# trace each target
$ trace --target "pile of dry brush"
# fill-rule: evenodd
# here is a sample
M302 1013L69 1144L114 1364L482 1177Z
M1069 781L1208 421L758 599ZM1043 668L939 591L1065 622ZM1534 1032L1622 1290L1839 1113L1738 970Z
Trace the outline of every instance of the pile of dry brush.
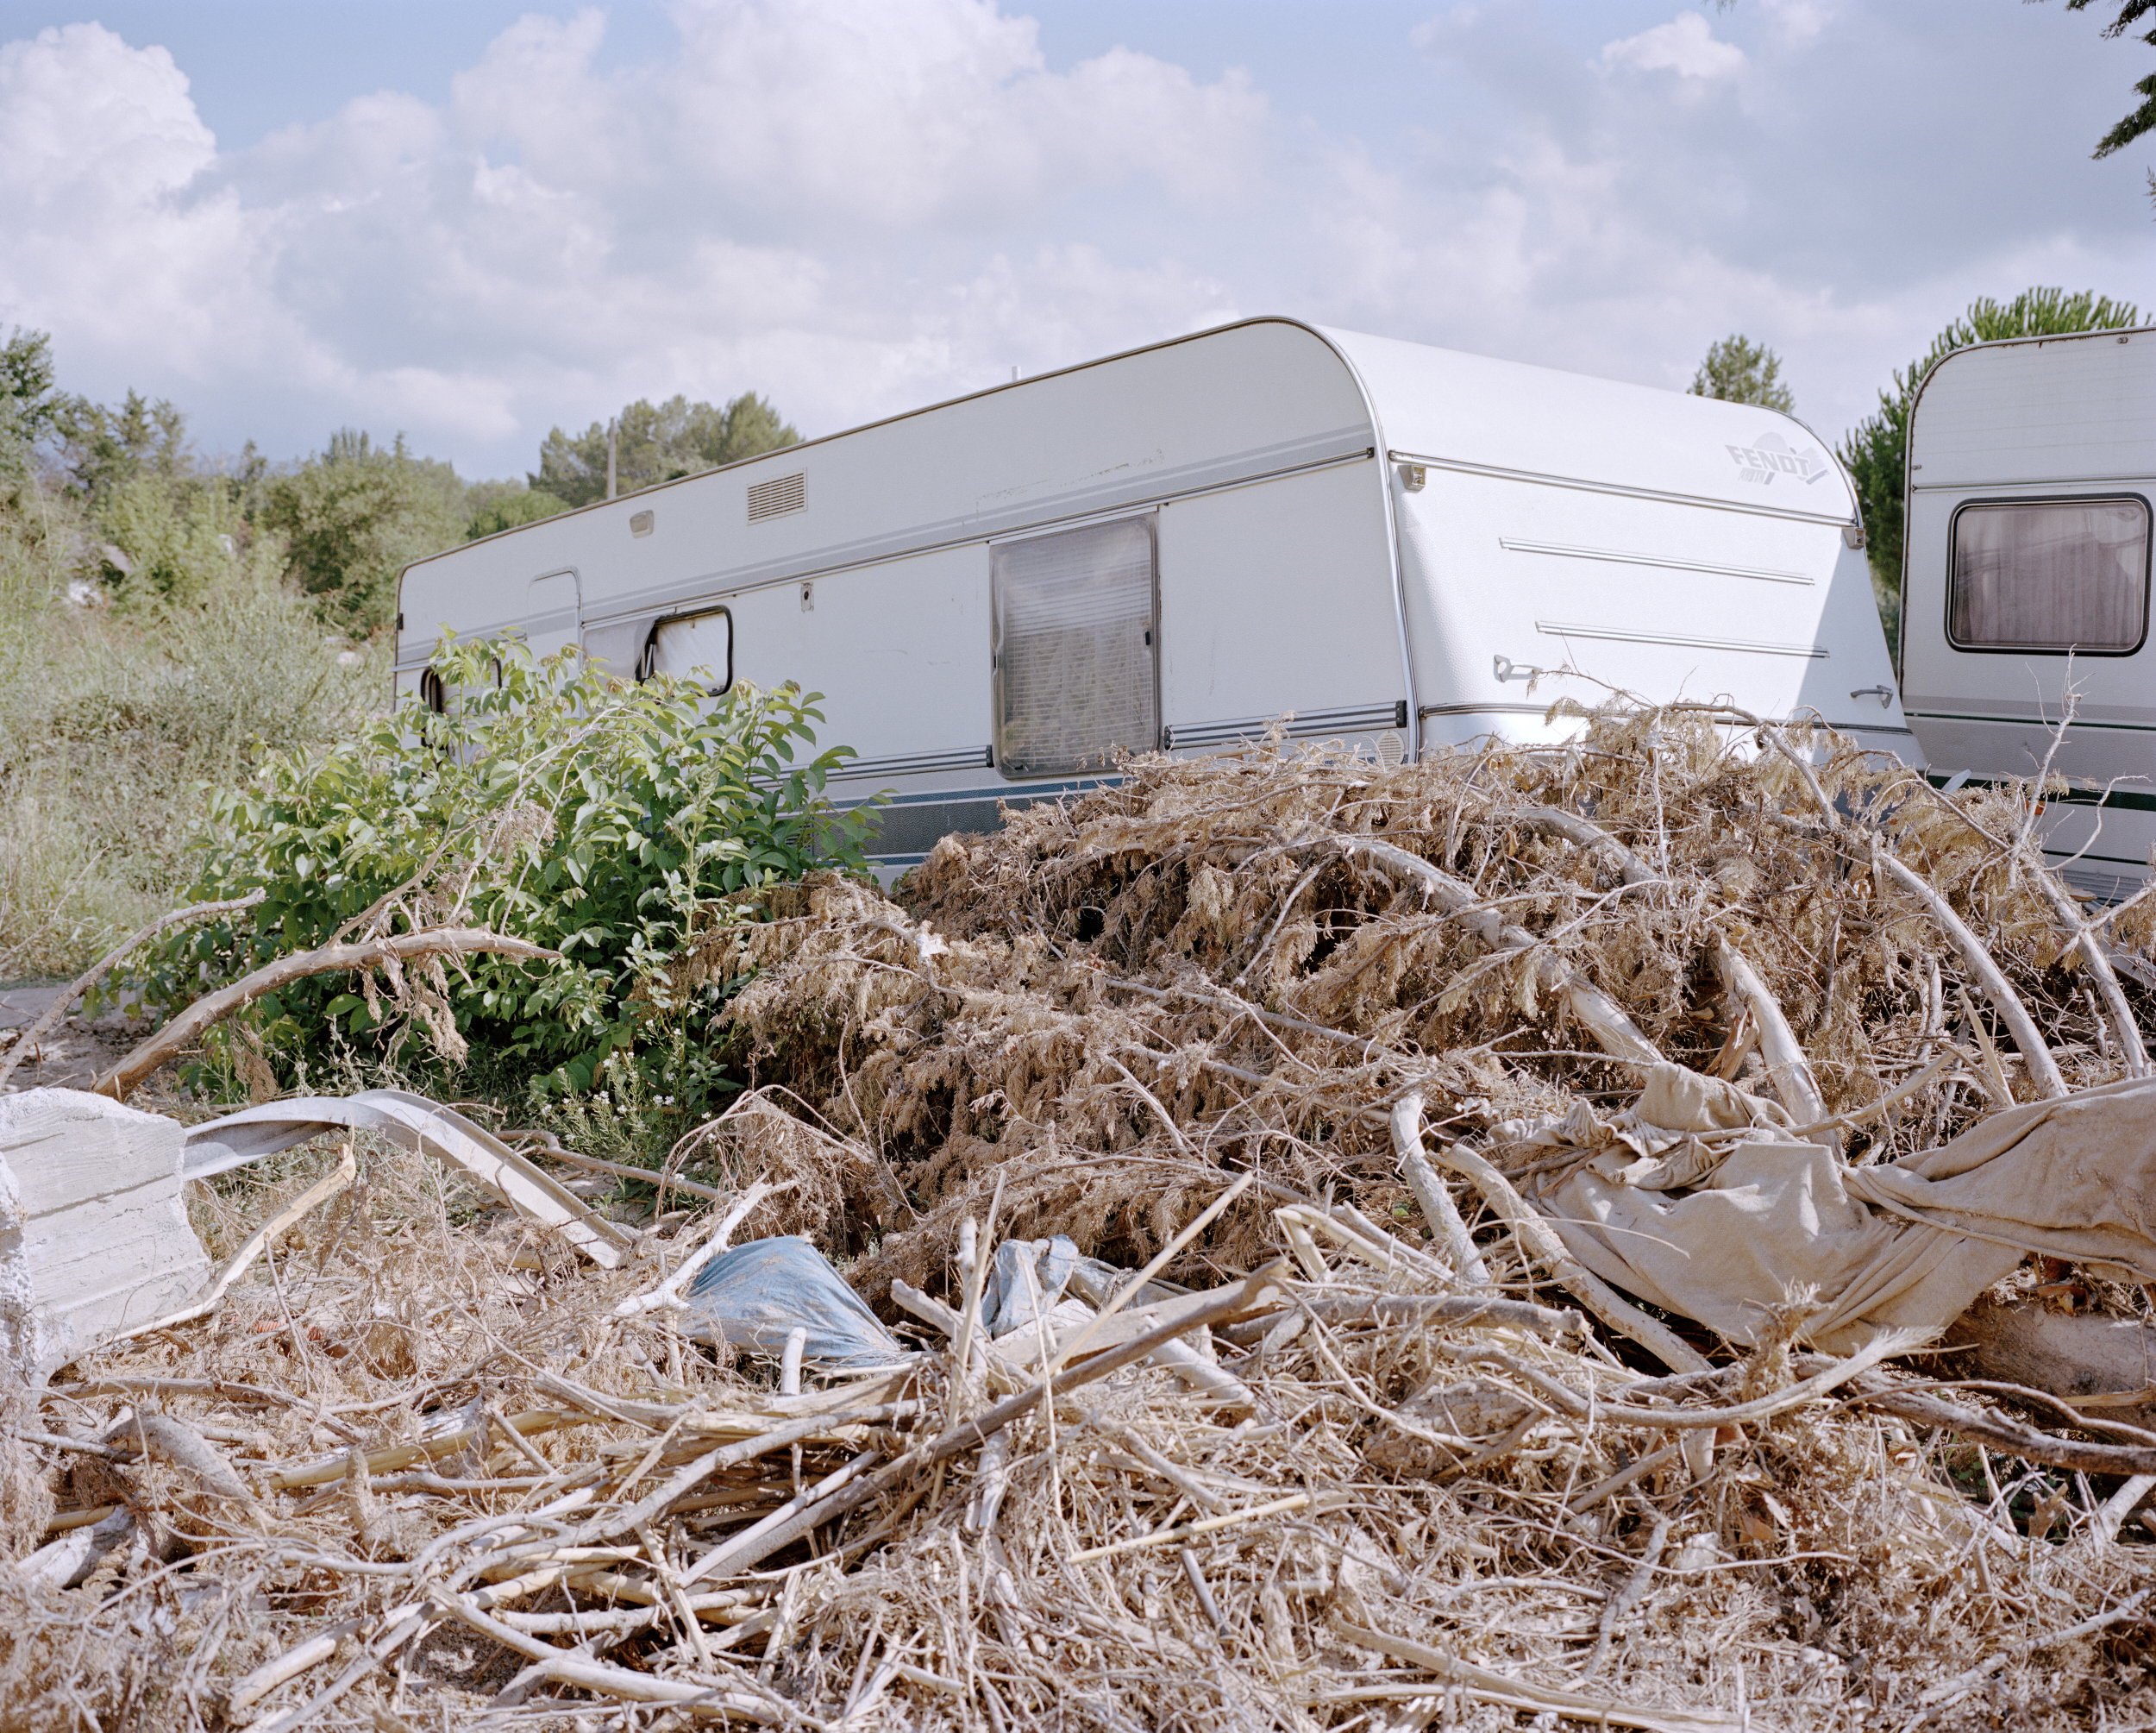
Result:
M1859 1163L1932 1146L2012 1102L2147 1072L2135 1015L2156 901L2084 907L2040 865L2033 787L1943 794L1845 743L1683 710L1596 715L1566 749L1488 748L1391 770L1335 753L1132 763L1120 784L940 846L893 901L836 876L761 894L754 925L717 925L676 966L682 992L732 984L731 1060L755 1087L675 1153L730 1202L700 1219L663 1189L637 1261L602 1273L411 1157L380 1150L207 1321L87 1358L10 1411L0 1498L15 1573L0 1570L0 1727L628 1727L713 1715L785 1727L1186 1728L2130 1726L2149 1724L2156 1548L2130 1517L2156 1439L2035 1403L1931 1388L1942 1362L1806 1354L1801 1296L1745 1347L1626 1303L1561 1257L1491 1133L1504 1121L1625 1104L1658 1057L1739 1081L1807 1123L1838 1117ZM684 1341L678 1310L635 1302L714 1230L808 1235L880 1313L918 1332L910 1364L797 1395L793 1375ZM1050 1235L1163 1282L991 1344L976 1327L989 1248ZM324 1157L199 1204L222 1251L310 1184ZM2069 1271L2084 1304L2145 1316L2140 1290Z

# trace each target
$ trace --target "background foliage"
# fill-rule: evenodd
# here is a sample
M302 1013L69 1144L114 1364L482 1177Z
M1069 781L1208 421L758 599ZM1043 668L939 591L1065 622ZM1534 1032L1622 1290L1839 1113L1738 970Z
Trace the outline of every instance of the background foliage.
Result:
M1741 334L1733 334L1711 345L1689 389L1689 394L1764 407L1786 414L1794 413L1794 399L1789 388L1780 380L1780 358L1770 348L1752 342Z
M237 786L261 750L326 739L358 725L380 700L388 675L385 652L327 637L310 604L265 575L263 564L204 555L199 580L179 587L185 597L140 610L104 604L93 580L80 575L90 531L78 506L64 498L30 500L27 511L0 505L0 981L66 976L172 902L190 870L187 845L200 828L209 788Z
M618 495L799 443L800 436L768 400L751 392L731 399L723 408L677 395L661 405L642 399L626 405L615 419L617 432L616 475ZM582 434L572 436L555 426L542 444L540 469L529 478L532 492L548 494L573 507L605 498L607 462L607 428L595 420Z
M134 392L109 405L65 392L46 336L0 326L0 981L66 976L184 895L216 797L241 789L268 757L324 747L379 720L390 708L386 627L404 561L568 508L567 500L519 479L466 484L449 465L348 429L298 462L273 463L249 444L236 456L206 460L194 447L179 406ZM750 395L704 418L732 416L730 438L793 437L766 401Z
M383 626L394 614L397 579L406 563L460 543L467 527L466 488L449 464L412 455L400 434L388 448L375 446L364 431L343 429L333 435L324 450L266 484L259 519L262 528L284 537L286 578L317 600L325 618L360 633Z

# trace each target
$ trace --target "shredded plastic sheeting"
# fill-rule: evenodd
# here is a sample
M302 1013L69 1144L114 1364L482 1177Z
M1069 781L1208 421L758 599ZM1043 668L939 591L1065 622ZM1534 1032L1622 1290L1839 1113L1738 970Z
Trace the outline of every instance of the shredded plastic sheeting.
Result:
M1807 1328L1810 1339L1832 1353L1854 1352L1883 1327L1945 1328L2031 1252L2156 1281L2156 1080L2129 1080L2002 1111L1946 1145L1874 1166L1854 1166L1820 1144L1790 1140L1764 1102L1733 1142L1704 1143L1698 1135L1745 1123L1728 1111L1742 1093L1671 1066L1661 1066L1622 1128L1581 1115L1531 1131L1522 1141L1582 1148L1583 1162L1539 1200L1572 1254L1604 1279L1748 1344L1795 1288L1813 1288L1826 1309Z
M1038 1241L1006 1240L996 1248L983 1304L983 1325L992 1338L1028 1327L1058 1303L1080 1259L1077 1246L1067 1235L1060 1234Z
M699 1271L689 1287L689 1335L705 1341L720 1341L768 1355L780 1355L795 1328L806 1330L803 1364L836 1369L864 1370L892 1366L907 1359L908 1353L810 1241L797 1235L752 1240L721 1254Z

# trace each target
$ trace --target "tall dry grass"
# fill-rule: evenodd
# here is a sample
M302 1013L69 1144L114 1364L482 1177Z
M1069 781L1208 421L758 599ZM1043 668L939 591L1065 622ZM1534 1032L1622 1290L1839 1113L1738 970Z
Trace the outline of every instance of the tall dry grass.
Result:
M0 982L65 976L176 898L191 876L188 855L210 788L238 786L261 750L333 738L388 701L386 648L351 644L325 630L308 602L264 576L261 562L225 559L191 605L117 613L88 574L89 531L67 500L31 493L0 511Z

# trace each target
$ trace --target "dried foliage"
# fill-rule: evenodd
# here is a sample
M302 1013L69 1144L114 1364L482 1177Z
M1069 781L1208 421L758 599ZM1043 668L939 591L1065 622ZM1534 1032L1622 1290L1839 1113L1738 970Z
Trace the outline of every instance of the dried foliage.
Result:
M2031 851L2028 788L1948 797L1833 740L1762 739L1693 712L1595 717L1573 749L1486 750L1389 770L1334 755L1131 763L1122 784L940 846L895 901L835 875L742 897L764 920L713 923L672 963L676 991L737 984L722 1038L755 1087L675 1156L756 1197L738 1233L805 1232L887 1317L925 1320L921 1357L895 1372L796 1397L620 1302L677 1266L703 1221L661 1217L629 1269L595 1273L404 1155L373 1151L363 1184L307 1220L211 1321L80 1361L17 1428L82 1441L28 1446L64 1510L121 1505L141 1524L73 1590L0 1577L0 1726L639 1726L710 1714L791 1727L1185 1728L2145 1726L2154 1553L2101 1475L2063 1472L1879 1410L1915 1375L1804 1354L1802 1295L1740 1353L1683 1327L1713 1369L1667 1377L1633 1343L1590 1329L1471 1188L1451 1184L1493 1287L1478 1288L1404 1176L1388 1116L1404 1093L1502 1160L1507 1120L1605 1111L1639 1086L1622 1039L1772 1094L1752 1015L1725 994L1715 941L1748 958L1796 1037L1827 1109L1858 1115L1947 1055L1952 1061L1849 1136L1855 1161L1928 1146L2045 1085L1976 957L1890 870L1903 862L1971 934L2071 1088L2122 1076L2130 1048L2089 958L2147 951L2149 901L2124 907L2083 951ZM981 1341L973 1329L987 1246L1050 1234L1205 1293L1135 1300L1122 1319ZM310 1184L318 1162L202 1202L220 1253ZM187 1429L215 1464L151 1435L150 1414ZM2122 1312L2143 1299L2086 1278Z
M1188 1212L1205 1168L1250 1166L1300 1196L1335 1190L1382 1217L1407 1197L1387 1137L1385 1106L1413 1086L1455 1135L1636 1094L1639 1070L1602 1053L1550 983L1572 975L1608 995L1662 1056L1752 1084L1765 1070L1709 960L1717 937L1750 959L1789 1020L1832 1112L1863 1108L1952 1048L1965 1061L1852 1138L1852 1159L1877 1160L1940 1142L2034 1089L1978 980L1923 907L1873 874L1854 830L1830 834L1796 763L1693 712L1601 717L1575 750L1495 747L1390 770L1332 756L1138 763L1119 788L1015 813L994 837L946 839L902 888L918 923L870 890L832 876L760 895L767 923L720 931L676 964L686 985L755 971L730 1013L736 1069L780 1083L810 1119L858 1147L855 1243L830 1242L834 1253L871 1252L859 1285L931 1279L952 1254L957 1221L1000 1183L1012 1232L1069 1234L1085 1251L1141 1262ZM2120 1047L2030 861L2028 788L1937 794L1917 775L1821 736L1821 793L1922 872L2009 973L2072 1087L2122 1077ZM1472 889L1475 912L1533 930L1532 948L1492 950L1476 926L1370 851L1372 843L1405 849ZM2147 951L2156 901L2136 901L2109 921L2119 946ZM1220 1255L1247 1265L1269 1232L1254 1196ZM904 1186L918 1221L868 1208L876 1166ZM1584 814L1619 846L1581 846L1554 829Z

